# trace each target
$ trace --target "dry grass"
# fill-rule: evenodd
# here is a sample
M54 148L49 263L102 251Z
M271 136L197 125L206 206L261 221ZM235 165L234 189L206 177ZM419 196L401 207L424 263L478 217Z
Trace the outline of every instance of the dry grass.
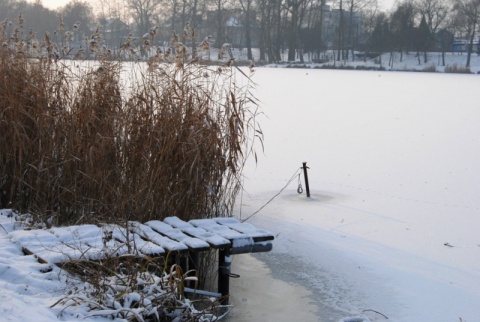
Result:
M72 288L67 295L51 306L61 308L59 317L72 314L69 310L73 310L77 307L86 312L85 316L98 316L106 318L120 318L126 321L194 321L204 322L217 320L215 316L220 309L218 300L199 297L186 301L186 287L188 283L193 283L194 288L197 281L196 272L192 270L185 272L179 265L173 264L168 269L164 257L152 258L143 258L129 256L122 258L112 258L101 263L84 260L71 261L62 267L72 275L84 281L83 287Z
M98 45L101 41L97 32L92 36L88 48L89 54L98 58L96 62L80 62L62 58L77 56L72 49L64 48L65 57L55 52L58 47L48 36L31 49L32 39L28 35L23 38L20 24L15 37L10 37L15 27L5 25L0 31L0 182L3 206L13 208L22 213L31 212L45 221L54 219L57 224L85 223L89 222L161 219L167 216L177 216L183 219L230 216L239 187L244 160L252 154L255 138L263 139L256 122L257 102L250 92L252 84L246 75L239 75L229 63L219 68L200 65L189 57L188 50L174 38L172 44L176 53L168 57L165 53L158 53L146 63L124 63L109 60L108 50ZM245 79L246 85L242 87L237 85L238 75ZM137 53L132 44L122 49Z
M425 72L431 72L433 73L437 71L436 68L437 67L433 64L432 64L430 65L429 65L425 67L420 71Z
M471 73L471 69L468 67L463 67L456 64L452 64L454 65L449 65L445 67L445 73L456 73L469 74Z

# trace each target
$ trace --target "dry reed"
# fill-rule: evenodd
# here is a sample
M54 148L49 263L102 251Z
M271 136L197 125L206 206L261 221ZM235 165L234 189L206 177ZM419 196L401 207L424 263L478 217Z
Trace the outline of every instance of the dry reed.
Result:
M128 63L108 60L108 50L98 45L102 42L96 31L87 49L98 61L80 62L65 58L79 57L66 47L63 56L56 53L57 47L47 35L34 49L29 47L32 41L22 38L22 26L4 26L0 31L0 187L3 207L14 208L21 213L30 212L49 224L54 219L56 224L86 223L90 222L162 219L167 216L177 216L183 219L230 216L239 189L243 165L253 151L254 141L263 137L256 120L258 105L251 93L252 84L243 72L238 74L230 62L219 68L198 64L201 57L189 57L187 48L174 39L172 46L176 55L156 54L147 63ZM238 76L246 78L246 86L236 85ZM129 52L138 52L130 45Z
M447 65L445 68L445 73L453 73L468 74L472 73L470 68L457 65L458 64L455 64L451 65Z

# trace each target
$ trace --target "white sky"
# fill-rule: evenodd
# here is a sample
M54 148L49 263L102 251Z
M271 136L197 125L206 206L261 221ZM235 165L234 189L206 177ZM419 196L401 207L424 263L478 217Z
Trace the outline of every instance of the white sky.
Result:
M42 0L43 5L51 9L56 9L60 7L64 6L72 0ZM390 9L393 5L395 0L378 0L379 2L379 6L383 9ZM98 1L91 0L87 0L87 2L90 2L93 6Z
M41 1L44 6L51 9L56 9L60 7L65 6L71 0L43 0Z
M379 2L379 6L383 9L390 9L393 5L395 1L396 0L378 0Z
M64 6L73 0L41 0L42 5L50 9L56 9ZM99 3L99 1L93 0L85 0L85 1L89 3L95 8L95 4L98 3ZM32 1L34 0L30 0Z

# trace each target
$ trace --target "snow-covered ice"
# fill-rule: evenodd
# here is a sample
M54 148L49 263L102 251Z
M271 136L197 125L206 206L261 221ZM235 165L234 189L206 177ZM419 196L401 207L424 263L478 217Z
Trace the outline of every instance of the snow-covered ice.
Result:
M245 192L236 216L245 219L270 200L307 161L312 197L297 193L298 180L296 176L283 192L248 221L277 235L272 252L256 256L268 263L273 275L282 276L308 287L313 292L311 300L319 306L319 321L333 321L368 318L366 309L380 312L393 321L480 321L480 200L479 196L480 172L480 105L478 95L480 80L476 75L309 70L257 69L255 78L266 117L260 121L265 135L265 152L259 156L258 164L250 163L245 170ZM305 188L302 174L300 184Z

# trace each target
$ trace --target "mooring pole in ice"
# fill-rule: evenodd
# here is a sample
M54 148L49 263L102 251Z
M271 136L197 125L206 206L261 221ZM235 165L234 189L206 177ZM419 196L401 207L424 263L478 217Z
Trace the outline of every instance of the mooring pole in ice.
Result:
M303 167L305 182L306 191L307 197L311 197L310 196L309 184L307 171L308 167L306 165L307 162L303 162Z

